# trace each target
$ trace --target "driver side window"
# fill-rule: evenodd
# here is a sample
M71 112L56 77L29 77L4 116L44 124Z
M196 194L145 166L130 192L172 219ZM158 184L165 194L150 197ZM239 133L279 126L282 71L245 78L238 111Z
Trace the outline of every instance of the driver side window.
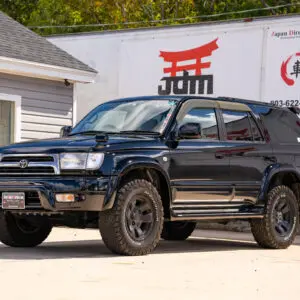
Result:
M196 123L200 125L201 135L196 139L215 140L219 140L219 135L217 123L216 113L214 109L212 108L192 108L191 110L187 112L187 113L179 124L179 128L180 127L185 124L190 123Z

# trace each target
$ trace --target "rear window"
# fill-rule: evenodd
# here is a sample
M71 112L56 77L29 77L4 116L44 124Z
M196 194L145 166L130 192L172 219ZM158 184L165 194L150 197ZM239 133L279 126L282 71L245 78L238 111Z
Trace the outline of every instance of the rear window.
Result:
M251 114L248 113L249 120L250 122L251 130L254 142L255 141L262 141L264 140L262 135L254 119Z
M252 115L248 112L237 111L223 110L223 117L225 125L226 132L226 136L227 140L244 141L263 141L262 135Z
M225 125L226 132L226 136L227 140L240 141L253 141L253 137L252 136L250 123L247 112L224 110L223 111L223 117Z

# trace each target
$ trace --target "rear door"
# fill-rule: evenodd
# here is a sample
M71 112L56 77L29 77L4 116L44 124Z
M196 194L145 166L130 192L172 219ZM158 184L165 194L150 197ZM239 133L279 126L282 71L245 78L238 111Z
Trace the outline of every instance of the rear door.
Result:
M225 141L228 146L228 150L227 155L229 156L230 164L230 168L229 179L232 183L233 189L233 200L254 203L256 202L261 187L261 183L266 169L270 164L276 162L273 157L271 145L264 138L256 120L250 109L232 107L228 109L221 109L221 117L224 123L224 131Z

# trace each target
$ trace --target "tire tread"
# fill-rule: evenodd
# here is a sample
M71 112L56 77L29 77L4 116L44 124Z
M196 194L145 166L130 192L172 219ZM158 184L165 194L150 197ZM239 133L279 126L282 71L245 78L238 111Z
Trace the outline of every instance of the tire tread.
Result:
M144 255L151 253L155 248L159 242L162 229L163 221L163 207L161 202L161 198L157 190L150 182L143 179L136 179L127 183L118 191L117 198L115 204L111 209L101 212L99 216L99 226L100 232L102 236L103 241L108 248L113 252L117 254L133 256L137 256ZM160 217L158 233L150 246L144 247L133 247L129 245L124 236L121 229L122 227L120 223L121 219L122 210L124 209L123 205L125 201L126 195L132 190L138 188L144 188L151 192L154 198L157 199L156 204L158 208L159 212L158 213Z
M297 206L297 211L299 211L299 206L296 197L291 189L283 185L275 187L268 193L268 197L266 207L266 216L262 219L254 219L250 221L251 226L251 230L255 240L258 244L260 246L264 248L273 249L284 249L292 244L296 235L299 221L299 217L297 218L296 227L290 239L285 242L278 241L274 236L272 232L271 224L270 219L271 221L272 206L274 199L278 194L283 192L287 193L289 197L293 198L296 206Z

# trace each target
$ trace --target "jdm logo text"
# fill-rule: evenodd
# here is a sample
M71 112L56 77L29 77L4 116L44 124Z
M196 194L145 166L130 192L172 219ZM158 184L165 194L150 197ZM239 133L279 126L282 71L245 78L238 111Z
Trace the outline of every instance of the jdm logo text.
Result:
M219 48L217 44L217 38L211 42L197 48L176 52L170 52L160 51L160 55L169 66L163 69L164 74L168 74L169 76L164 77L160 80L166 84L163 85L158 85L158 95L168 95L173 94L177 95L196 94L200 95L203 94L213 94L213 74L202 74L203 69L209 69L211 66L211 62L207 61L203 62L202 59L211 56L213 51ZM205 87L205 82L206 84L206 90Z

